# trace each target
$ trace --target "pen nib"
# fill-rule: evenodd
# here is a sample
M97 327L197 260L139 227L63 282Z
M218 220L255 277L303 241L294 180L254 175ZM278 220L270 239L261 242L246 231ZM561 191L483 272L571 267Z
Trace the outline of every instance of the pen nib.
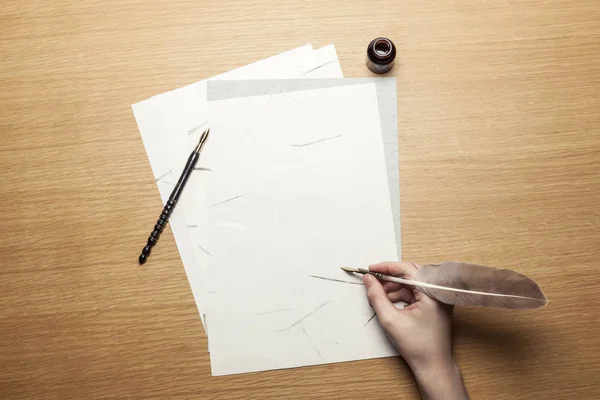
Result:
M202 133L200 138L198 144L194 150L195 153L199 153L204 145L209 135L210 129L211 128L208 128Z
M355 268L341 267L341 269L347 272L355 273L353 272L359 272L359 270Z

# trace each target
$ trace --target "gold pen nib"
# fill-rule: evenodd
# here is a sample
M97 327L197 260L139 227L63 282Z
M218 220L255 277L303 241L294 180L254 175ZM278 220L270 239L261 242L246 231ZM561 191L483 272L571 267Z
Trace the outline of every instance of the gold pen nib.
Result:
M342 267L340 268L346 272L353 273L357 273L365 275L365 274L369 274L377 277L377 275L378 273L371 272L370 270L361 268L356 268Z
M204 145L208 137L210 131L210 127L204 131L201 136L198 144L194 150L195 153L199 153Z

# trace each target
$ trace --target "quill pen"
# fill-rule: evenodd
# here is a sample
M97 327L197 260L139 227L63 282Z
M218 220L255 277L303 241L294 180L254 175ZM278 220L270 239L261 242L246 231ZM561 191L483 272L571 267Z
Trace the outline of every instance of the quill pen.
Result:
M381 280L390 281L412 286L443 303L466 306L482 306L494 308L515 309L536 309L547 305L547 300L541 289L535 281L520 273L510 270L481 265L451 261L447 261L440 264L433 264L421 266L413 279L407 279L390 276L360 268L350 268L342 267L344 271L372 275Z

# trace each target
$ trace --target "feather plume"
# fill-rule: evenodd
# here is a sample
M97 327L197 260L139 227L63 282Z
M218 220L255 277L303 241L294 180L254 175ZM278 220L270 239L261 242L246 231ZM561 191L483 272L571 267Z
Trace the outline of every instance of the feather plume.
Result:
M465 306L480 306L509 309L535 309L543 307L548 303L544 294L536 282L526 276L512 270L459 262L448 261L435 265L425 265L418 269L414 280L407 280L407 284L414 286L427 295L444 303Z

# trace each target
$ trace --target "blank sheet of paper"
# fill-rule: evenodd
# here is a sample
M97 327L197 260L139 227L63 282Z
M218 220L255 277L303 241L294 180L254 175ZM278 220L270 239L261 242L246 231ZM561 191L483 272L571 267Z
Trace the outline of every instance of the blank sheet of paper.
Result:
M295 91L369 83L375 83L377 93L380 119L391 202L397 243L398 259L402 259L401 252L400 184L399 167L397 113L397 95L395 78L349 78L343 79L329 78L321 79L307 79L251 80L209 81L207 87L207 100L212 101L243 97L282 93ZM321 69L330 67L326 66Z
M184 211L185 225L194 253L195 265L188 275L188 279L192 274L194 278L189 281L195 295L196 303L204 323L205 306L202 299L204 295L203 271L205 267L207 253L202 245L206 234L205 223L201 217L201 211L206 205L206 186L202 183L205 174L210 172L202 168L204 156L201 156L197 169L191 176L187 185L189 191L183 196L178 208ZM278 71L275 75L283 75L287 80L301 76L305 79L311 79L327 77L332 78L342 78L343 76L335 48L332 44L311 52L311 57L302 53L303 62L297 61L295 65L289 67L287 72ZM192 101L196 110L195 118L202 116L205 121L207 117L206 88L204 86L202 94ZM187 136L188 144L186 151L190 151L197 143L203 129L197 129L189 135L186 131L183 135ZM214 78L217 81L224 81L228 79L236 79L237 74L227 73ZM181 166L184 164L187 156L179 157ZM173 170L182 171L180 167ZM250 76L254 79L258 77ZM187 123L191 126L195 124Z
M206 120L206 81L201 81L196 83L162 94L136 104L132 106L163 202L167 200L187 158L192 147L188 147L188 140L197 141ZM220 75L212 79L254 79L272 77L286 78L301 77L342 77L334 46L330 46L314 51L311 45L307 45ZM204 293L201 272L203 254L198 248L190 232L197 226L190 215L193 208L198 202L193 201L190 194L195 174L191 178L183 195L171 218L170 223L200 315L204 312Z
M212 136L204 150L202 166L212 169L205 176L208 209L205 216L209 233L202 244L206 257L207 324L213 374L220 375L387 356L397 354L378 326L370 323L373 313L366 300L363 285L355 280L331 281L320 277L343 265L366 265L378 259L396 259L396 245L375 86L367 84L212 102L209 106Z
M185 124L191 130L205 120L201 110L197 110L196 103L205 101L206 79L183 87L169 91L132 105L133 110L154 175L158 182L163 179L165 174L169 174L172 167L178 161L173 159L173 155L178 156L178 144L184 142L187 146L187 137L180 138L180 123ZM268 78L274 75L284 78L298 76L302 73L297 66L305 66L313 62L313 47L309 44L251 64L234 70L218 76L239 79ZM164 202L168 199L171 189L159 185L159 189ZM174 176L175 181L179 176Z

